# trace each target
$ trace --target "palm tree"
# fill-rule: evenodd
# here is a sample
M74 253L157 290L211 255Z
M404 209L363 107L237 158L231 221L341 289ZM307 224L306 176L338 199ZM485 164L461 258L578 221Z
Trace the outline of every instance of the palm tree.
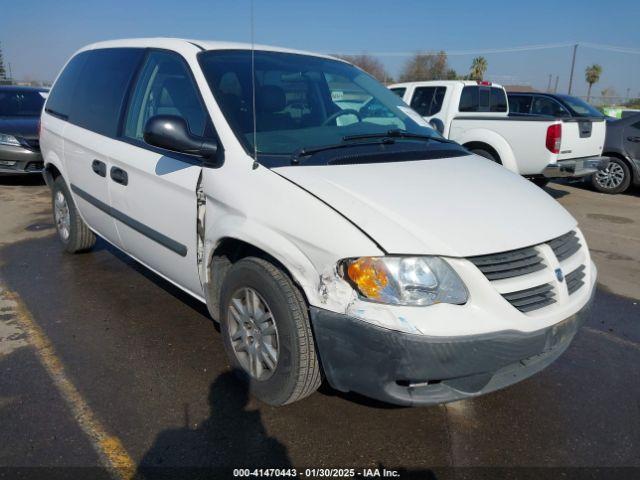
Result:
M480 56L473 59L472 64L470 68L470 73L469 78L473 80L482 81L485 73L488 67L488 62L484 57Z
M591 93L592 85L598 82L600 78L602 71L602 67L598 64L594 64L589 66L585 69L585 81L589 84L587 97L586 101L589 102Z

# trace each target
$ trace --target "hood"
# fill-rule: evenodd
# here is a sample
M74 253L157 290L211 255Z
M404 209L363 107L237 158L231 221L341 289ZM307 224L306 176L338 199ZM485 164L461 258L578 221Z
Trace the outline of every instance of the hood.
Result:
M39 117L35 116L31 117L0 117L0 133L12 135L18 137L29 139L34 139L38 138L38 125Z
M527 180L488 160L474 155L462 157L430 160L351 165L303 166L280 167L274 170L330 205L362 229L391 254L430 254L459 257L494 253L521 248L544 242L568 232L578 223L563 207L545 192Z

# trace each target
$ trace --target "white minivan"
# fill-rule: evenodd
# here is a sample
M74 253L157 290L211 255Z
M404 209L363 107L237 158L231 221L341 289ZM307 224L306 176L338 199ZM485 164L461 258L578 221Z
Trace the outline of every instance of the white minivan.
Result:
M274 406L289 403L314 393L324 378L337 390L352 391L388 402L406 405L428 405L480 395L520 381L549 365L567 348L582 321L594 289L596 270L575 219L547 194L519 176L439 135L396 95L352 64L330 57L265 46L173 39L134 39L98 43L83 48L70 59L55 82L42 114L41 144L59 238L68 252L87 251L98 235L183 290L206 303L213 318L220 322L224 346L231 362L258 398Z

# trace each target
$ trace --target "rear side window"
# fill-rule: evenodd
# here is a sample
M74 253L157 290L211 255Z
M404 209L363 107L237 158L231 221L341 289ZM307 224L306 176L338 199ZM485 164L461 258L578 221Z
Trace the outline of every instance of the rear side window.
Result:
M397 87L399 88L391 88L390 90L401 98L403 98L406 91L406 88L402 87Z
M529 114L531 109L532 97L531 96L517 95L509 95L509 110L514 113Z
M69 117L71 109L71 102L74 95L77 82L84 65L88 52L84 52L77 55L70 60L58 78L49 95L46 104L45 111L51 114L65 119Z
M446 90L446 87L417 87L414 92L411 102L411 107L415 110L422 116L433 116L441 110Z
M136 69L144 53L144 49L128 48L113 48L89 51L75 89L69 121L83 128L108 136L115 137L117 133L120 116L127 90Z

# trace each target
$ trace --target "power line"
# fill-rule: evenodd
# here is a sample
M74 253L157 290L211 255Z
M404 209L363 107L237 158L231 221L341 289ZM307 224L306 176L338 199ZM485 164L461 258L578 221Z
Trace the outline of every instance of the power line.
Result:
M476 50L439 50L422 51L400 52L368 52L364 51L356 52L333 52L333 54L344 55L357 55L365 53L369 55L383 57L401 57L412 56L418 53L436 53L443 51L449 56L479 55L486 54L506 53L530 51L572 47L578 45L587 48L611 51L633 54L640 54L640 50L626 47L606 45L587 42L568 42L566 43L543 44L514 47Z

